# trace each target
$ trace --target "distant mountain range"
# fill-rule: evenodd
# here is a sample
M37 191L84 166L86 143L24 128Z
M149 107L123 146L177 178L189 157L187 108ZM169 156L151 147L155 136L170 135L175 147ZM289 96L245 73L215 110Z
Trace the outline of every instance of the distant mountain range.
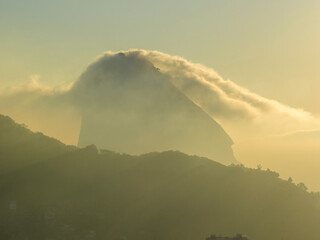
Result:
M135 156L120 154L106 150L99 150L93 145L82 148L67 146L56 140L39 133L34 133L5 116L0 116L0 239L95 239L174 240L201 240L213 234L219 234L233 236L237 233L245 233L250 240L279 240L283 239L298 240L306 239L318 240L320 235L320 199L318 194L307 192L301 185L297 186L291 182L280 179L276 173L269 170L249 169L239 165L226 166L206 158L191 156L176 151L156 152Z

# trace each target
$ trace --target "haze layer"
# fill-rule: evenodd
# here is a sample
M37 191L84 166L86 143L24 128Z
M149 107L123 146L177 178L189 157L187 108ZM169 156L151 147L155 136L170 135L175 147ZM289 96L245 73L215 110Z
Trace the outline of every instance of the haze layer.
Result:
M238 160L250 166L260 164L278 171L286 177L291 176L310 185L314 188L320 188L316 183L320 180L315 170L320 168L319 160L320 150L319 142L310 138L302 140L297 132L317 132L320 128L319 119L308 112L290 107L273 100L264 98L219 76L215 71L199 64L192 63L182 58L169 55L155 51L134 50L117 53L107 52L92 65L88 69L76 82L66 87L58 87L54 88L43 86L34 79L32 83L26 86L21 86L1 94L0 99L0 109L2 113L10 115L19 121L27 124L31 129L38 130L62 140L67 143L77 144L80 131L81 119L84 127L92 126L97 123L87 118L93 114L105 114L109 111L107 107L112 103L113 119L98 118L96 129L97 139L100 133L106 135L102 127L109 126L111 121L122 119L118 124L123 125L125 119L123 115L127 116L127 121L133 123L134 116L140 119L149 111L146 121L151 122L151 118L157 118L150 126L144 125L141 120L137 125L151 128L165 123L158 118L165 115L171 120L170 126L181 126L182 136L194 135L197 140L197 146L200 152L205 144L202 121L215 125L214 118L223 127L235 142L234 147ZM190 109L195 109L194 104L202 109L195 111L202 114L192 114L203 120L191 122L189 117L192 112ZM80 137L80 145L83 138L87 133L83 130ZM120 135L111 134L115 143ZM180 111L182 104L187 110L181 115ZM131 92L135 95L125 94L120 90L124 85L125 93ZM160 138L163 133L159 130L154 129ZM160 106L167 106L165 112L161 112ZM164 148L159 144L154 144L159 150ZM138 116L133 108L140 108ZM180 116L180 119L172 119L173 116ZM137 146L140 141L135 138ZM88 109L94 112L84 112ZM119 58L127 59L122 62ZM153 144L148 141L149 146ZM209 122L208 114L211 118ZM137 147L137 151L142 150ZM116 114L115 109L119 110Z

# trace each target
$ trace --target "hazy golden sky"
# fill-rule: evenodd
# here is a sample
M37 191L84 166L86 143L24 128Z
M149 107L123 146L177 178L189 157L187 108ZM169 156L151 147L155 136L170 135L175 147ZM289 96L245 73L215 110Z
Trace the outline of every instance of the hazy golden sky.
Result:
M194 62L198 62L213 68L221 74L225 79L229 79L263 96L276 99L282 102L320 114L320 94L316 94L320 88L320 2L316 0L258 0L220 0L192 1L188 0L170 1L149 1L145 0L131 1L101 1L58 0L54 1L26 0L17 1L0 0L0 87L10 86L29 81L29 75L39 75L42 83L54 85L74 81L91 61L106 50L114 51L138 48L156 50L184 57Z

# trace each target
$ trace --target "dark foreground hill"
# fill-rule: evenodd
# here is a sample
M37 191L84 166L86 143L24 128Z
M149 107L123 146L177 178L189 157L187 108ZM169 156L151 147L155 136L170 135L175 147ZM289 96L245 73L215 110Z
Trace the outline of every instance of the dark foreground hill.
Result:
M233 236L237 233L246 233L251 240L275 240L287 239L294 240L311 239L318 240L320 235L320 201L316 194L312 194L288 181L281 180L275 172L249 169L239 166L226 166L210 160L177 152L150 153L139 156L122 155L108 151L99 151L93 146L70 151L66 146L59 154L50 151L62 145L49 138L43 137L41 141L43 160L33 162L31 154L20 155L19 161L27 164L0 175L0 239L84 239L185 240L201 240L213 233ZM16 147L2 147L0 161L18 158L13 152L34 152L37 157L40 150L34 147L38 141L38 135L29 132L28 145L19 145L20 133L12 136L11 143L17 142Z

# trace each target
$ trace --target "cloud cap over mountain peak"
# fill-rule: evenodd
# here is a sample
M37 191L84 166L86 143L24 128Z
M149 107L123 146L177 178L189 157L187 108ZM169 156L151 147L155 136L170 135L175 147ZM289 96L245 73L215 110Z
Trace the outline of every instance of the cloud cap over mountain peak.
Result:
M161 72L146 58L141 54L121 53L107 54L88 67L70 92L76 99L82 113L82 124L79 141L79 145L82 146L93 143L102 148L107 148L118 151L136 154L153 151L178 150L192 154L203 155L227 163L235 162L231 148L232 141L224 131L211 117L173 85L171 76Z
M99 75L109 75L108 82L113 79L111 75L117 73L118 77L116 81L129 81L132 75L141 75L147 78L146 82L155 80L147 77L148 74L152 74L156 71L162 72L162 79L169 81L186 96L213 118L217 120L233 134L238 135L279 135L294 131L301 130L315 129L320 127L319 120L306 111L290 107L273 100L262 97L240 86L229 80L225 80L216 72L212 69L199 64L192 63L180 57L170 55L156 51L152 51L133 49L133 50L114 52L107 52L88 68L81 76L79 81L75 83L74 91L82 85L89 88L93 86L91 81L99 81ZM96 80L84 80L88 74Z

